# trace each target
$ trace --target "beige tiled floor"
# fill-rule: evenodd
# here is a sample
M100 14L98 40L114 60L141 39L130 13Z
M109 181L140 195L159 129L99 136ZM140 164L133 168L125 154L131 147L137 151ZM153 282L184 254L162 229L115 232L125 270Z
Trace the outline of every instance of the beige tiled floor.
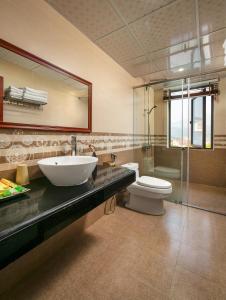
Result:
M212 211L218 212L221 213L226 214L226 188L222 187L218 187L201 184L193 183L189 182L189 204L195 206Z
M104 216L88 229L84 235L79 238L75 238L63 251L52 257L52 259L26 280L15 287L2 299L47 299L51 299L118 300L174 299L183 300L189 299L196 300L215 300L226 299L226 217L211 213L166 202L166 214L160 217L141 214L118 207L114 215Z
M189 182L188 200L185 193L187 185L185 180L183 183L183 187L181 190L181 182L178 180L171 180L173 187L173 193L169 196L169 201L176 203L180 203L181 201L185 204L187 204L187 200L189 205L210 211L220 213L226 215L226 187L220 187L202 184ZM166 181L170 179L164 178Z

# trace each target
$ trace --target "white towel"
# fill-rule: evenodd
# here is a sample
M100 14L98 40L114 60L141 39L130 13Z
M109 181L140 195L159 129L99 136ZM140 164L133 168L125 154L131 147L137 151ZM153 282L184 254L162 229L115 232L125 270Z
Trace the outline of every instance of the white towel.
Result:
M11 94L20 95L22 96L24 94L16 91L6 91L7 94Z
M19 95L14 93L7 93L6 96L6 98L20 99L21 101L23 99L23 95Z
M5 95L7 96L5 97L17 99L22 99L23 97L23 90L15 87L13 86L9 86L9 87L6 91Z
M11 98L13 98L22 99L23 97L23 95L20 95L16 93L10 93L7 95Z
M9 86L5 93L6 97L6 98L10 98L18 100L20 100L23 102L25 102L35 104L43 105L47 104L48 100L48 92L34 89L26 87L27 88L18 88L14 86Z
M27 87L24 88L24 93L26 93L26 92L30 94L41 95L39 96L44 96L48 97L48 92L42 90L38 90Z
M47 104L48 100L47 102L47 99L44 99L40 97L35 96L23 95L23 100L27 102L30 101L35 102L33 103L37 102L40 103Z
M25 99L26 98L38 99L42 100L47 101L47 96L42 96L30 93L25 92L23 95Z
M33 89L28 87L26 87L24 88L23 97L23 101L31 103L35 103L40 104L42 105L47 104L48 100L48 92L40 90Z
M9 86L9 88L7 90L16 92L21 93L23 93L23 89L19 88L17 88L14 86Z

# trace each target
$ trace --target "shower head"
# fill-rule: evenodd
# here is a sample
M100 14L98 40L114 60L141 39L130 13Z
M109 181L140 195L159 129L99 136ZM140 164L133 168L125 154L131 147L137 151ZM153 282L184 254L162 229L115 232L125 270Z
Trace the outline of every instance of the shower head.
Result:
M157 105L155 105L146 113L149 114L151 113L153 109L157 108Z

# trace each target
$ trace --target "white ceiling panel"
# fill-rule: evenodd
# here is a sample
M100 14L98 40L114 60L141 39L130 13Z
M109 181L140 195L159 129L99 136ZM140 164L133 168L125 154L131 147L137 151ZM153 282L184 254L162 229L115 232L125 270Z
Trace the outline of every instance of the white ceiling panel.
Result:
M226 29L222 30L220 30L215 32L211 34L204 35L201 39L201 46L203 59L209 59L215 57L222 56L226 56Z
M93 41L124 68L134 77L141 77L146 80L171 79L186 75L203 74L203 72L226 67L226 0L84 0L45 0L55 9L73 24Z
M163 57L150 57L150 73L154 73L159 71L166 70L169 68L169 57L165 56L161 56Z
M169 72L167 71L161 71L153 73L143 76L144 81L147 83L150 81L153 81L164 80L170 77L168 75Z
M218 56L220 57L215 57L208 60L206 60L204 61L202 71L204 72L208 72L216 70L219 70L223 68L223 66L226 67L225 57L223 56Z
M195 14L195 8L193 0L181 0L174 2L170 5L154 12L147 16L129 25L136 36L138 40L142 41L146 51L153 51L171 46L191 39L196 37Z
M146 56L142 56L135 59L127 61L122 63L122 66L130 73L134 74L134 76L139 77L144 75L145 74L150 74L151 71L150 68L149 60L147 60Z
M144 53L134 38L132 37L127 28L123 28L123 29L116 31L105 37L101 39L100 39L96 42L98 46L102 47L101 48L118 62L128 60L132 58L135 58L144 54Z
M170 55L163 53L163 51L155 53L150 54L148 61L144 55L142 58L131 60L125 63L122 63L122 65L128 72L132 73L137 77L141 77L148 74L156 73L164 71L168 71L174 74L180 74L182 69L186 72L190 70L194 70L199 71L201 66L200 62L200 58L198 48L188 50L174 53Z
M169 56L169 69L179 68L180 67L186 65L192 65L200 61L199 49L197 48L193 48L195 49L191 49L175 53Z
M176 70L182 67L187 69L191 66L197 66L197 62L201 61L200 60L200 54L199 52L198 43L196 39L195 39L188 42L176 45L159 51L153 52L148 55L152 67L151 68L152 72L156 72L157 71L174 69Z
M200 29L200 33L203 35L223 28L226 27L226 0L200 0L198 1L199 5L199 13Z
M142 17L160 8L165 6L170 3L176 1L174 0L113 0L113 1L125 19L127 23L133 22L137 19Z
M155 81L171 79L181 78L191 75L189 76L197 75L200 73L199 70L195 69L190 69L192 70L184 70L183 72L179 72L175 70L166 70L149 74L145 76L143 76L143 79L146 81L144 82Z
M45 0L73 24L80 30L88 36L91 40L95 40L113 31L118 29L124 25L111 6L107 1L103 0Z

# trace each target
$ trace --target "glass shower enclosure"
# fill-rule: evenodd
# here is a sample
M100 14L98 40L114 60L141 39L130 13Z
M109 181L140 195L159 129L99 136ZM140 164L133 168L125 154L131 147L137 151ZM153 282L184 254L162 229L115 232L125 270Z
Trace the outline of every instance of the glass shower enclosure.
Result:
M168 200L177 203L188 203L188 168L190 132L189 127L190 113L189 88L189 81L179 80L174 82L168 82L135 88L134 91L134 142L135 148L134 150L135 160L139 162L141 175L152 176L168 180L172 183L173 188L173 192Z
M222 78L219 83L218 79L213 79L205 81L192 78L192 79L188 79L160 82L139 87L134 88L134 155L135 161L139 163L140 169L140 175L152 176L170 181L174 190L168 200L173 202L187 205L223 214L226 214L226 175L225 171L226 155L226 145L224 142L226 136L224 123L222 118L226 112L226 103L224 97L224 87L226 83L226 78ZM218 83L220 87L222 93L219 93Z

